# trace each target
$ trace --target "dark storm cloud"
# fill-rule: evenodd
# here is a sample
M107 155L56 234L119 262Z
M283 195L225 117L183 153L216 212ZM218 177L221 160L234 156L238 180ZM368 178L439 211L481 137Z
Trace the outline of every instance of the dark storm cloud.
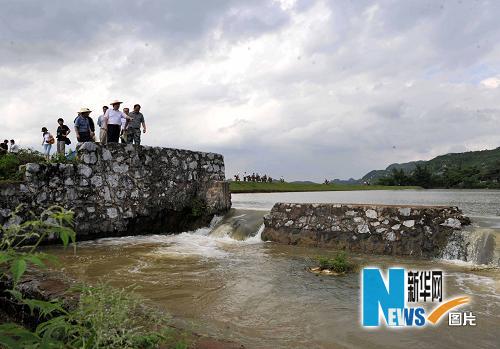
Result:
M191 53L182 52L187 49L200 53L204 48L200 41L220 24L224 37L241 39L249 35L255 35L276 29L287 23L287 17L277 4L262 0L252 1L251 6L244 0L213 0L209 1L183 0L120 1L116 0L62 1L43 1L10 0L2 2L0 18L3 27L0 35L1 45L0 63L14 65L19 64L46 63L63 64L68 61L80 60L94 54L99 50L130 37L147 45L160 45L166 56L187 56Z

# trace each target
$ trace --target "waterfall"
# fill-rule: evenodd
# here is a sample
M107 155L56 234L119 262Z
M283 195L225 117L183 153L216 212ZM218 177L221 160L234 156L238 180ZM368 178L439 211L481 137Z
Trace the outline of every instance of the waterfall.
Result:
M500 252L497 246L497 240L500 239L500 232L496 229L483 228L479 227L475 227L470 229L456 232L449 237L448 242L442 254L442 259L453 260L459 260L479 265L487 265L495 267L500 267Z
M262 232L263 228L263 217L267 211L231 209L229 213L213 226L209 234L211 236L215 238L229 237L232 239L240 241L247 241L254 238Z

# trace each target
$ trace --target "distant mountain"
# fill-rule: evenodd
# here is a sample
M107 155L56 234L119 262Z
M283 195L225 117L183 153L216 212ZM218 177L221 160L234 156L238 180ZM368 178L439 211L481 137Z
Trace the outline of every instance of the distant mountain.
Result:
M310 181L294 181L289 183L296 184L318 184L318 183Z
M338 179L333 179L331 182L335 184L343 184L350 185L359 184L360 182L361 181L353 178L350 178L346 180Z
M396 170L402 169L406 173L410 173L416 168L417 164L425 165L426 161L418 160L420 161L414 161L406 163L395 163L390 165L384 170L373 170L369 172L358 181L364 183L374 183L380 179L386 177L391 174L393 169L398 169Z
M389 165L385 170L374 170L369 172L358 181L374 184L381 178L389 177L393 169L402 170L407 174L412 173L418 164L425 167L434 175L441 175L446 169L457 168L469 168L473 167L482 172L488 172L497 169L500 163L500 147L492 150L473 151L461 153L450 153L445 155L441 155L427 161L414 161L406 163L397 163Z

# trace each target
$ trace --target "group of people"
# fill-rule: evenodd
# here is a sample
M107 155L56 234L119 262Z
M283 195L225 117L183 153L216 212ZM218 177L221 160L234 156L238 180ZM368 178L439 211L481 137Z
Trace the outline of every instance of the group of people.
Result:
M99 142L102 144L119 142L141 144L141 133L146 133L146 126L144 116L140 111L142 106L135 104L131 113L129 108L124 108L120 112L120 107L123 102L116 100L110 103L111 107L102 106L102 113L97 120L97 125L99 128ZM43 140L42 144L46 158L49 159L52 146L57 140L57 154L65 155L65 147L72 143L68 136L71 132L70 128L65 124L63 119L59 118L55 139L45 126L42 128ZM90 116L91 110L87 108L81 108L77 116L74 120L74 129L77 141L79 143L96 141L96 128L93 120Z
M0 155L3 155L9 153L18 153L20 149L13 139L11 139L9 143L9 140L5 140L1 143L0 144Z
M257 173L247 174L246 171L242 177L244 182L257 182L266 183L270 183L274 182L272 177L265 174L266 175L261 176ZM234 180L237 182L241 181L239 172L238 174L234 175Z

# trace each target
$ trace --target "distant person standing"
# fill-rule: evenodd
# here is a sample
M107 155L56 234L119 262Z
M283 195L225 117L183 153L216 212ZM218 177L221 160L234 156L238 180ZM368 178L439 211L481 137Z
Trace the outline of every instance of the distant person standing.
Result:
M97 124L100 129L99 138L100 143L102 144L106 144L107 142L107 131L105 127L105 119L104 121L106 111L109 109L107 106L102 106L103 114L98 117Z
M47 161L51 160L50 159L50 155L52 144L56 143L55 142L54 138L50 133L46 127L43 127L41 131L43 135L43 139L42 144L44 150L44 154Z
M10 143L9 152L12 153L18 153L19 151L20 150L18 145L14 143L16 142L12 139L11 141L10 139Z
M123 144L127 143L127 128L128 120L126 119L122 119L121 126L120 139L120 143L124 143ZM129 117L130 117L129 112L129 108L123 108L123 113Z
M134 105L134 110L130 114L131 120L128 121L127 130L127 143L134 143L138 145L142 144L141 143L141 124L143 128L142 132L146 134L146 127L145 120L143 115L140 111L141 107L139 104Z
M92 111L87 108L81 108L75 121L75 131L78 142L82 143L85 142L89 142L93 141L94 137L94 133L92 129L89 115Z
M70 142L68 138L67 137L71 131L70 130L68 126L64 124L64 120L61 118L57 119L59 125L56 132L57 144L57 153L61 155L65 155L65 148L66 144L71 144L67 142Z
M4 140L1 144L0 142L0 154L2 154L2 155L7 153L9 148L8 145L9 140L8 142L8 140Z
M107 131L107 143L118 143L119 141L122 125L122 120L124 119L126 120L130 118L118 109L123 102L116 100L110 103L113 109L108 109L105 114L104 121L105 119L105 128Z

